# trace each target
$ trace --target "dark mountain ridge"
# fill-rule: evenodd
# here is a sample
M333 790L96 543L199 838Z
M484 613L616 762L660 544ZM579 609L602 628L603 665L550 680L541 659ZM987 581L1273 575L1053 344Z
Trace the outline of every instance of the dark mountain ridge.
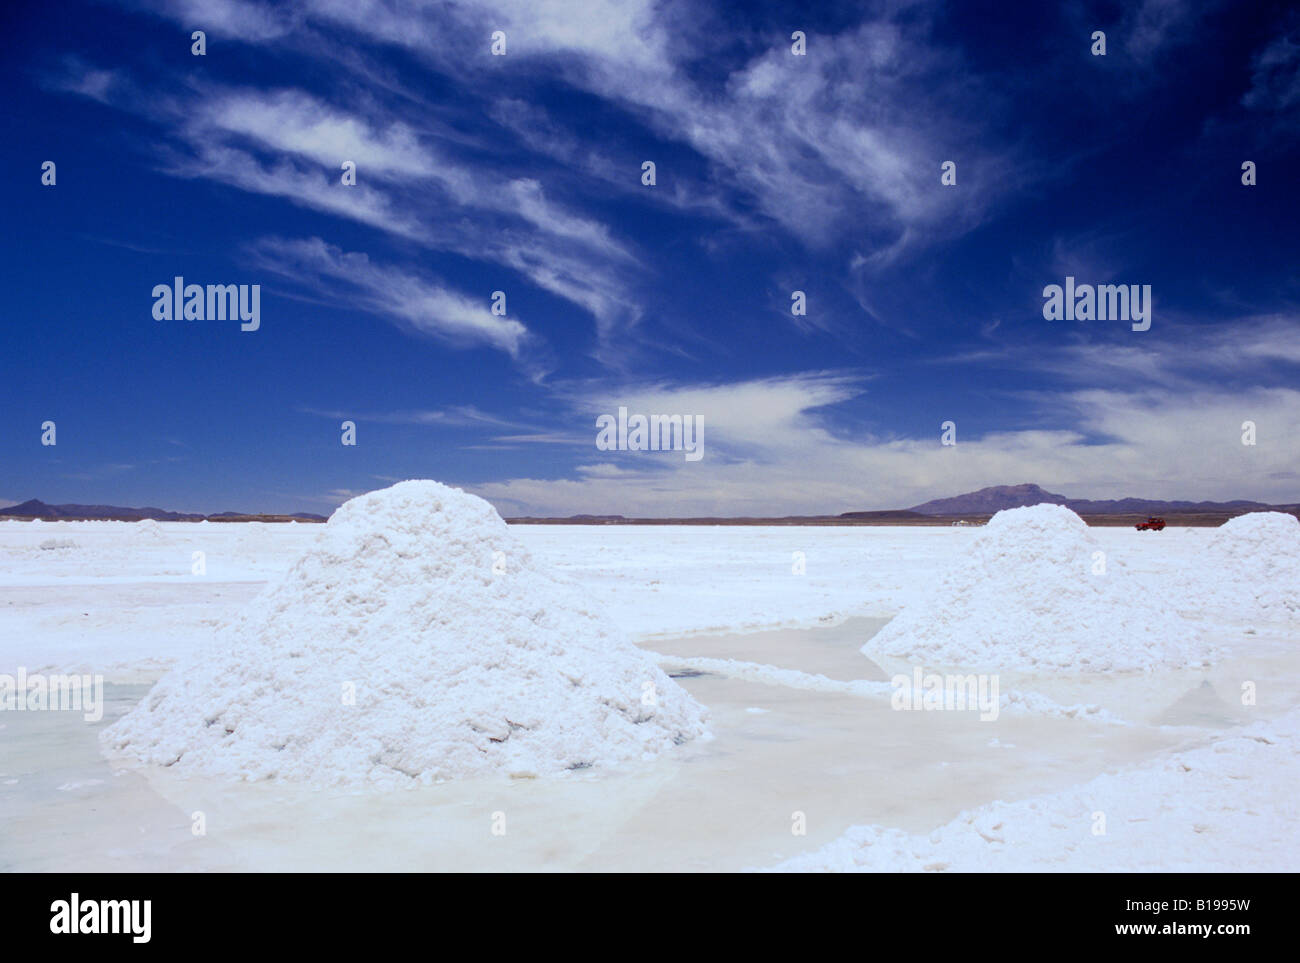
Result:
M326 516L308 513L289 514L224 512L210 515L177 512L151 507L136 508L105 505L87 505L73 504L51 505L36 499L29 500L0 510L0 517L40 518L50 520L69 519L136 520L151 519L159 521L200 521L206 519L228 521L259 519L295 519L307 521L326 521Z
M1167 512L1195 512L1238 513L1247 511L1292 510L1295 505L1273 505L1247 500L1234 500L1226 502L1128 498L1106 500L1076 499L1047 491L1034 483L1010 486L993 486L951 497L932 500L913 507L910 511L930 515L992 514L1005 509L1029 506L1045 502L1062 505L1081 515L1096 514L1159 514Z

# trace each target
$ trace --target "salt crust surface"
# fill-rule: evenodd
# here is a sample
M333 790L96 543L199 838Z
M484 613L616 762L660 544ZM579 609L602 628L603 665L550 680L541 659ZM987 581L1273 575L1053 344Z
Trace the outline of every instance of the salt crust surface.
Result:
M776 871L913 872L1006 872L1010 871L1141 872L1295 871L1295 837L1300 825L1300 804L1293 789L1300 762L1300 710L1292 710L1277 718L1257 723L1195 748L1165 753L1152 762L1105 774L1067 790L1013 802L998 801L966 812L929 833L913 834L877 825L857 826L823 848L777 865ZM1095 832L1100 814L1105 817L1104 833Z

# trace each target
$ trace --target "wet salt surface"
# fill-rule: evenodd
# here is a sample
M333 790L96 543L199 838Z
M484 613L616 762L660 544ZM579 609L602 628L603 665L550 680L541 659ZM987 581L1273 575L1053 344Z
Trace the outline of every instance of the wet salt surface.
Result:
M668 759L625 770L587 770L544 780L472 779L389 793L313 790L281 785L214 782L155 768L117 768L100 756L97 732L145 695L148 685L107 685L104 721L93 725L72 712L0 712L0 871L104 870L734 870L770 864L831 842L850 825L876 823L922 833L990 800L1023 798L1063 788L1172 748L1201 744L1240 720L1271 716L1300 699L1300 668L1288 638L1251 635L1249 650L1206 672L1170 672L1078 678L1001 677L1001 687L1043 692L1059 702L1096 702L1134 724L1123 726L1073 719L1003 714L997 721L979 722L977 712L894 712L888 700L737 680L710 671L678 680L713 712L713 741L690 743ZM668 656L740 659L840 679L884 679L902 666L874 665L856 650L884 620L853 619L835 627L653 640L643 646ZM1258 706L1245 710L1237 696L1242 680L1260 681ZM198 812L206 823L206 836L191 831ZM791 834L799 813L807 825L806 835Z

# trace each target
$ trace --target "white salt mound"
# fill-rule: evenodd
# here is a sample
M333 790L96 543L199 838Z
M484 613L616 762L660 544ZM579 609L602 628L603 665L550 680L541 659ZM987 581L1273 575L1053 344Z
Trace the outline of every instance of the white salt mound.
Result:
M163 543L169 540L159 522L153 519L145 518L131 524L130 533L130 540L135 543Z
M1193 606L1219 616L1234 616L1239 619L1291 620L1300 618L1300 521L1293 515L1277 512L1260 512L1243 515L1230 520L1214 531L1205 554L1205 564L1183 573L1188 584L1185 589Z
M240 618L219 630L210 649L177 666L127 715L101 736L107 749L177 770L253 780L292 780L320 784L410 785L478 774L543 775L648 758L705 733L705 710L605 619L593 602L532 558L486 501L433 481L408 481L344 503L282 580L268 587Z
M1159 587L1129 571L1117 558L1094 555L1102 550L1078 515L1061 505L1041 504L998 512L923 598L907 608L862 647L869 656L901 656L933 665L974 666L1002 670L1116 671L1203 664L1210 653L1198 630L1163 601Z

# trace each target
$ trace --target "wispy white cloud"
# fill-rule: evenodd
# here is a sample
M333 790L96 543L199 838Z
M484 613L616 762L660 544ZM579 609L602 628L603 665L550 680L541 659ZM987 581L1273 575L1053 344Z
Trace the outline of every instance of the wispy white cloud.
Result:
M456 405L438 409L415 410L411 409L383 412L368 412L344 411L339 409L325 410L304 406L300 410L304 413L336 420L349 419L388 424L401 424L464 428L519 428L525 426L517 422L492 415L472 405Z
M416 241L428 241L428 228L418 219L400 208L383 192L365 184L343 189L335 173L285 156L265 161L246 150L207 141L195 135L193 154L167 153L162 165L164 172L180 177L208 179L246 191L281 198L293 204L349 219L390 234Z
M487 297L474 301L428 278L374 263L366 254L344 252L318 238L304 240L264 239L251 249L258 266L310 285L319 293L330 288L344 291L354 305L382 316L397 319L412 330L459 344L486 343L518 359L530 333L518 320L493 315Z
M271 92L222 90L196 105L201 119L196 120L196 135L216 132L247 137L268 149L298 154L334 171L344 159L356 162L365 177L376 175L388 177L436 177L438 170L431 149L421 143L412 128L396 120L380 126L354 115L333 109L316 98L296 90L280 90Z
M593 415L613 412L623 405L631 412L692 415L702 418L709 436L709 445L757 455L765 451L786 449L794 440L822 434L817 411L862 394L865 375L836 372L812 372L793 375L728 383L683 386L668 384L629 385L614 389L599 389L586 394L579 403Z
M1186 0L1143 0L1127 11L1118 28L1122 49L1140 62L1149 63L1190 39L1199 20L1218 4L1212 0L1201 0L1197 3Z
M207 86L174 90L153 99L134 93L107 101L169 126L179 139L161 152L161 168L172 176L207 179L357 222L401 239L503 267L541 289L589 311L596 323L597 354L617 350L618 334L634 326L642 314L631 280L644 273L632 250L604 225L555 201L536 178L510 176L468 158L455 159L386 108L372 102L365 105L368 116L332 106L298 90L258 91ZM358 165L356 185L342 186L340 164L350 160ZM73 83L70 73L53 81L54 86L86 95L84 80ZM122 80L94 85L96 90L136 90Z
M913 7L908 18L872 20L833 36L811 35L806 57L793 56L787 39L780 36L729 75L722 89L707 89L690 78L690 11L676 4L632 4L589 37L557 25L562 10L571 26L585 22L580 3L550 3L555 22L527 20L525 54L550 55L548 62L573 84L634 109L661 135L688 144L711 162L720 185L750 195L770 218L810 244L823 244L868 226L878 249L921 240L920 224L931 242L969 230L1009 189L1005 177L1014 163L1013 151L992 135L988 125L1000 109L992 92L976 90L971 80L954 80L961 64L932 45L922 10ZM469 6L478 25L510 18L510 5L487 0ZM939 184L939 164L950 159L959 162L962 203Z
M965 364L1009 370L1044 372L1061 379L1064 385L1117 386L1146 385L1194 393L1208 381L1221 383L1230 379L1245 380L1261 387L1292 384L1296 377L1290 366L1300 365L1300 317L1292 312L1240 316L1218 324L1166 321L1150 332L1117 339L1100 337L1085 330L1062 333L1062 342L1045 351L1041 343L1010 341L1000 345L932 359L935 364Z
M589 444L591 440L589 437L577 434L548 431L540 431L527 433L499 436L494 436L493 441L505 444L527 443L532 444L552 444L570 446Z
M1250 90L1242 98L1243 106L1255 111L1284 113L1293 112L1300 107L1300 30L1275 38L1254 56Z
M294 501L305 502L332 509L353 498L367 493L370 489L334 488L324 492L293 495ZM404 479L394 479L391 481L396 481Z
M62 69L47 78L48 84L54 89L82 96L106 104L121 100L125 93L123 89L125 82L119 71L91 67L76 57L66 57L62 65Z
M400 45L433 69L470 83L490 81L503 66L555 78L636 113L660 136L686 144L711 164L717 188L749 197L766 216L809 244L823 245L852 233L882 257L969 231L1013 189L1007 175L1015 170L1019 189L1033 170L994 132L1001 108L993 91L981 88L955 56L936 45L930 27L938 9L918 2L865 15L863 23L834 35L811 35L806 57L792 56L787 36L777 35L734 68L720 86L696 80L695 59L713 55L695 27L702 12L678 0L541 0L526 4L497 0L467 0L457 4L306 1L293 8L299 33L316 24L344 28L374 43ZM544 112L504 92L488 106L492 116L535 149L590 169L571 131L550 123ZM675 196L685 205L700 206L704 192L690 188L679 173L655 199ZM258 8L257 28L236 35L253 44L266 41L265 21L288 22L270 8ZM940 188L938 167L943 160L958 161L960 193ZM488 36L497 29L507 32L508 57L488 56ZM749 223L743 205L712 202L718 214ZM234 0L213 0L222 23L235 24ZM1144 29L1153 36L1166 27L1153 11ZM183 9L166 2L159 11L176 19Z
M705 419L705 459L692 464L666 453L604 452L604 467L557 479L523 477L469 487L507 513L565 515L581 513L672 516L817 514L904 507L931 498L1013 481L1033 481L1075 497L1109 498L1135 496L1207 499L1251 498L1284 502L1298 501L1294 452L1300 442L1300 391L1289 388L1186 392L1163 389L1069 391L1052 400L1077 418L1077 428L991 432L982 435L958 416L958 445L941 446L939 424L931 439L854 436L827 429L812 408L791 409L791 384L733 385L738 394L751 400L770 391L767 410L786 414L768 418L766 432L731 424L712 435ZM661 402L646 398L648 410L671 412L681 396L671 393ZM1256 422L1257 445L1242 445L1242 422ZM738 427L740 436L763 434L763 445L734 446ZM807 397L810 405L822 400L815 391ZM713 385L709 390L719 396L727 388Z
M154 9L191 30L201 29L216 37L236 38L250 42L269 42L281 39L303 23L302 16L296 5L257 2L257 0L135 0L143 6Z

